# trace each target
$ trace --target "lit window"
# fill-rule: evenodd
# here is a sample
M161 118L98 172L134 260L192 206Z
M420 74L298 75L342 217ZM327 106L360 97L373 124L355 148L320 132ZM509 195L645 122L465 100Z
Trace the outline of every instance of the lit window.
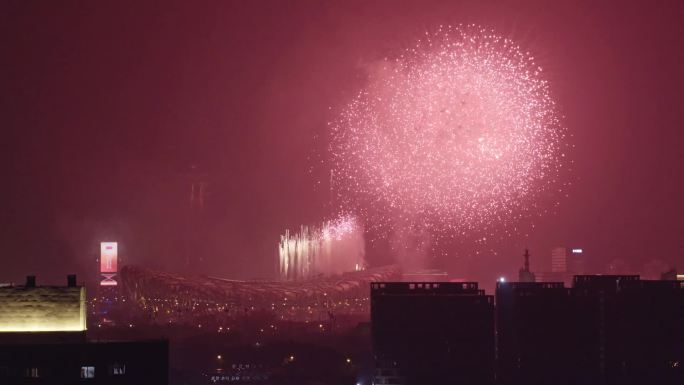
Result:
M95 376L95 367L93 366L82 366L81 369L81 378L94 378Z
M32 368L27 368L25 373L25 377L36 378L40 377L39 373L39 369L36 367L30 367Z
M122 375L126 374L126 366L123 364L115 363L109 366L110 370L109 371L111 375Z

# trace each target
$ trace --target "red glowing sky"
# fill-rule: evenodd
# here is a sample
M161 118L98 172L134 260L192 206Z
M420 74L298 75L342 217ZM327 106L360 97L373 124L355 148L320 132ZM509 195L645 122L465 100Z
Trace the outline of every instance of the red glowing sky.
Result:
M330 109L345 103L362 86L367 65L400 50L425 31L441 24L476 23L513 39L530 51L544 68L573 144L574 170L563 176L574 182L556 214L537 219L535 230L497 246L500 255L458 259L452 267L475 279L487 280L514 271L521 263L521 249L527 244L533 253L533 267L543 265L553 245L583 246L599 269L614 258L622 258L637 272L645 262L656 259L684 267L682 187L684 137L682 116L684 9L678 2L621 2L617 3L573 2L336 1L190 2L143 3L133 2L5 2L0 6L3 128L2 249L4 266L0 280L16 280L29 272L43 275L94 272L98 241L108 238L122 242L121 252L129 261L179 269L185 253L204 254L207 266L223 274L238 276L268 275L275 272L277 237L284 228L317 221L327 212L326 173L319 167L310 168L326 149L326 123L333 118ZM191 226L185 206L192 167L211 181L205 211Z

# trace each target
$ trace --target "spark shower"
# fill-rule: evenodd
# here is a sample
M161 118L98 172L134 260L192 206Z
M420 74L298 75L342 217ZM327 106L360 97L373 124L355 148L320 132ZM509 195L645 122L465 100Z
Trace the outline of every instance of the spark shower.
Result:
M429 33L395 58L383 60L370 75L367 86L354 97L330 125L332 136L331 149L335 179L334 186L346 208L376 223L407 222L440 234L457 234L507 223L530 214L540 194L558 191L558 172L562 166L564 131L540 66L514 42L477 26L440 27L435 33Z
M279 247L279 255L280 277L285 280L299 280L344 273L363 269L365 249L363 234L363 227L355 217L350 215L342 215L333 220L325 221L317 226L301 226L299 232L292 234L287 229L281 237Z

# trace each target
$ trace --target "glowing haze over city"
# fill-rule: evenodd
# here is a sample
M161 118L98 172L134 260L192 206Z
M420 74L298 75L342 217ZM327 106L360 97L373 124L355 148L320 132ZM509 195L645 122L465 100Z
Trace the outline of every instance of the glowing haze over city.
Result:
M547 385L684 385L684 118L684 1L405 0L108 0L88 1L10 0L0 2L0 86L0 384L49 384L248 385Z
M576 5L571 2L334 1L326 2L225 2L210 3L174 2L160 8L152 4L13 2L3 5L0 18L8 33L3 34L4 136L2 241L5 257L0 282L18 282L29 272L53 281L68 272L97 283L100 242L118 242L119 267L134 265L172 272L244 279L275 280L282 276L283 261L300 260L327 272L421 262L411 267L437 269L457 278L483 282L488 290L500 276L510 280L521 267L524 248L530 248L532 269L550 270L553 247L582 248L589 270L637 273L681 265L683 138L681 113L682 9L639 2ZM325 261L335 254L340 266Z

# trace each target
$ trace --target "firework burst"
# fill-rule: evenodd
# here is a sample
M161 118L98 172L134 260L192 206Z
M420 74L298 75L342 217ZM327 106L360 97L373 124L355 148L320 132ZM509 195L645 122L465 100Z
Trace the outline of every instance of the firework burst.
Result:
M561 162L564 133L541 68L513 42L476 26L441 27L436 33L430 33L396 58L383 60L364 87L330 125L332 134L331 151L334 164L335 187L344 203L370 218L386 222L399 218L439 232L457 233L512 221L530 212L538 198L557 182Z

